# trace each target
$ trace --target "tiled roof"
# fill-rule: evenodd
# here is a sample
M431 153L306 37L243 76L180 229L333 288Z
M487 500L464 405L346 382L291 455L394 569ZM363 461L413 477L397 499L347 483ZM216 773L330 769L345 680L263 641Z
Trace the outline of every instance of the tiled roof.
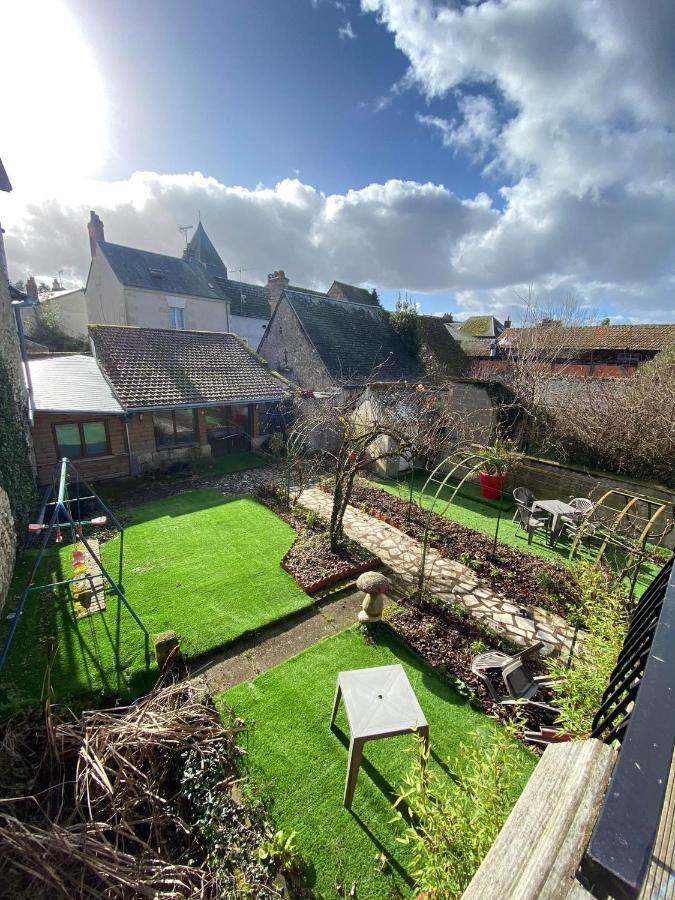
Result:
M377 301L373 298L372 294L369 290L346 283L335 281L327 293L335 299L344 299L350 302L375 306L379 305ZM336 292L342 295L340 297L335 297Z
M264 319L268 320L270 316L269 292L266 287L237 281L215 278L215 284L219 289L230 301L230 311L233 315Z
M93 356L75 354L28 360L28 365L32 383L34 408L38 412L57 412L102 413L116 415L121 415L123 411Z
M337 383L364 384L371 380L380 381L419 381L425 378L419 363L408 354L389 322L387 314L380 308L325 298L315 294L303 293L287 289L282 293L296 314L306 334L318 353L329 374Z
M102 251L120 282L126 286L170 294L182 294L230 301L232 314L265 319L270 317L269 299L266 287L231 280L227 278L227 269L221 261L222 271L207 250L203 250L208 263L203 264L196 257L185 259L141 250L107 242L99 242L98 246ZM204 232L204 237L218 259L215 249ZM242 304L241 293L246 295L246 301Z
M127 409L135 409L192 405L197 406L218 403L244 403L281 398L287 390L283 381L273 375L257 355L250 351L235 334L96 325L89 325L89 332L93 341L97 358L122 405Z
M675 341L675 324L645 324L641 325L613 325L564 327L555 325L538 328L536 333L530 336L537 340L535 345L543 349L592 350L661 351ZM504 331L498 342L516 347L520 338L522 329L511 328Z
M472 358L490 358L490 345L494 342L486 339L475 339L473 340L463 340L459 342L461 349L466 356Z
M423 347L431 356L434 363L442 368L445 374L450 376L463 374L469 361L461 346L450 334L441 318L432 316L420 315L418 319Z
M0 190L7 192L11 192L12 187L1 159L0 160Z
M220 294L209 279L205 270L196 261L192 262L179 258L107 242L99 242L97 246L104 254L120 282L126 286L161 292L179 294L188 294L216 299L220 299Z
M225 265L208 236L200 220L198 225L186 249L184 256L185 260L195 259L200 262L206 268L207 272L210 277L220 276L227 279L227 269Z
M448 327L452 334L458 339L469 339L491 338L498 337L503 331L503 324L493 316L487 315L482 316L473 316L469 317L463 322L450 323Z

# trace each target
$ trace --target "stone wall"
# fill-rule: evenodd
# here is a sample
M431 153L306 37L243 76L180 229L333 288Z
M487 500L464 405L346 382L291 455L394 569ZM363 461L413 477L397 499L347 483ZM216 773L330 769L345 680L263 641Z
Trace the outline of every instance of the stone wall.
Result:
M24 379L14 315L9 297L8 282L0 266L0 504L0 609L3 605L14 567L17 544L17 529L25 527L35 496L28 417L28 401ZM0 228L0 244L2 241L2 233Z
M333 383L316 351L301 328L297 318L285 299L279 305L269 325L261 343L258 352L270 365L272 369L281 373L291 381L301 387L314 391L328 390L333 387Z
M561 499L566 500L572 497L588 497L597 501L605 492L611 489L653 498L666 504L668 508L665 515L671 522L675 516L675 492L657 484L639 481L553 462L527 457L512 478L517 484L530 488L538 499ZM640 502L636 507L636 516L646 520L655 509L653 504L650 511L648 505ZM621 496L615 496L605 501L613 509L622 509L623 503ZM663 540L663 545L671 549L675 549L675 528ZM612 519L612 513L605 513L608 519Z

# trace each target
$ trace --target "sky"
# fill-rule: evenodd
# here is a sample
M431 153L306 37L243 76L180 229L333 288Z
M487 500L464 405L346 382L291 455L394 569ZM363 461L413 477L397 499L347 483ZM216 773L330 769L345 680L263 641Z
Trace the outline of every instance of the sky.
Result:
M424 313L492 314L517 320L529 291L545 305L571 301L614 322L675 322L675 4L670 0L218 0L20 0L2 0L3 117L0 126L0 152L15 190L0 196L0 215L12 279L30 274L76 287L85 280L90 259L85 224L92 208L104 219L106 240L178 256L184 244L179 226L196 224L199 217L234 277L261 283L272 270L283 269L294 284L324 289L335 279L376 287L389 308L399 295L411 297Z

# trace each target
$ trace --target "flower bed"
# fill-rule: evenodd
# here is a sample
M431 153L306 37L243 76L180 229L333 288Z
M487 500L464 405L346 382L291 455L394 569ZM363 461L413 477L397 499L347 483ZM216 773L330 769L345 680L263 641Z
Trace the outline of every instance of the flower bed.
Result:
M471 661L479 653L489 650L498 650L510 654L518 651L494 632L480 624L461 608L444 603L426 600L419 602L408 597L399 601L386 621L401 640L435 669L451 678L456 687L487 713L503 721L513 718L515 714L526 720L527 727L536 729L542 724L550 724L551 714L529 705L516 708L496 703L481 680L471 670ZM543 661L536 657L525 661L524 665L532 676L547 672ZM506 690L498 673L495 673L494 683L506 696ZM550 701L550 693L544 692L536 699Z
M281 561L281 565L307 594L312 594L330 585L353 577L363 572L381 565L381 560L353 541L347 539L341 543L338 553L333 553L330 548L330 541L327 531L314 528L306 528L299 536Z
M491 557L493 541L490 537L423 509L414 503L409 509L408 503L386 492L368 486L362 481L356 481L351 500L352 505L422 542L427 521L431 522L429 544L444 556L459 561L471 569L498 593L522 607L538 606L564 617L568 607L576 603L572 577L567 569L500 543L497 544L497 560ZM323 483L322 488L329 493L330 486Z
M311 594L338 582L354 577L362 572L381 566L381 560L351 539L344 537L337 553L331 552L327 524L324 519L297 506L289 509L270 486L265 486L257 492L257 498L298 532L298 537L281 560L282 567L306 593Z

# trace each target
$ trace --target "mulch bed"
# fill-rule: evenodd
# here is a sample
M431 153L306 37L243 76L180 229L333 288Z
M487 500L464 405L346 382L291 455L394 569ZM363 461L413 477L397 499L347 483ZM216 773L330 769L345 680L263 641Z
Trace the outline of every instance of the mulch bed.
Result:
M430 545L443 556L463 563L470 568L496 592L520 607L537 606L564 617L568 607L574 604L576 598L572 576L566 568L525 553L501 543L497 543L497 559L491 558L493 539L435 513L431 513ZM379 489L369 487L362 481L356 481L350 502L353 506L385 522L421 542L430 512L413 503L410 509L407 502ZM322 488L328 492L330 487L322 483Z
M326 531L308 528L301 533L281 561L281 565L294 579L306 593L311 594L339 581L345 580L380 565L381 561L355 542L348 539L342 542L337 553L331 552L329 536Z
M256 493L257 499L296 530L298 537L282 559L280 564L306 593L312 594L328 586L353 577L364 571L379 567L382 561L354 541L345 537L341 543L337 554L331 551L326 521L322 518L299 507L288 508L279 498L271 485L264 485Z
M516 711L512 706L505 706L495 702L482 682L471 670L471 660L483 650L499 650L511 655L515 649L484 628L469 615L447 604L406 598L398 601L395 609L387 621L402 641L436 670L449 676L461 692L466 694L485 712L505 722L513 718ZM550 723L553 715L526 704L518 708L517 713L526 720L527 728L535 730ZM536 657L523 663L531 675L545 674L546 669L541 659ZM497 670L493 680L498 691L506 696L506 689ZM551 693L543 690L535 699L550 703Z

